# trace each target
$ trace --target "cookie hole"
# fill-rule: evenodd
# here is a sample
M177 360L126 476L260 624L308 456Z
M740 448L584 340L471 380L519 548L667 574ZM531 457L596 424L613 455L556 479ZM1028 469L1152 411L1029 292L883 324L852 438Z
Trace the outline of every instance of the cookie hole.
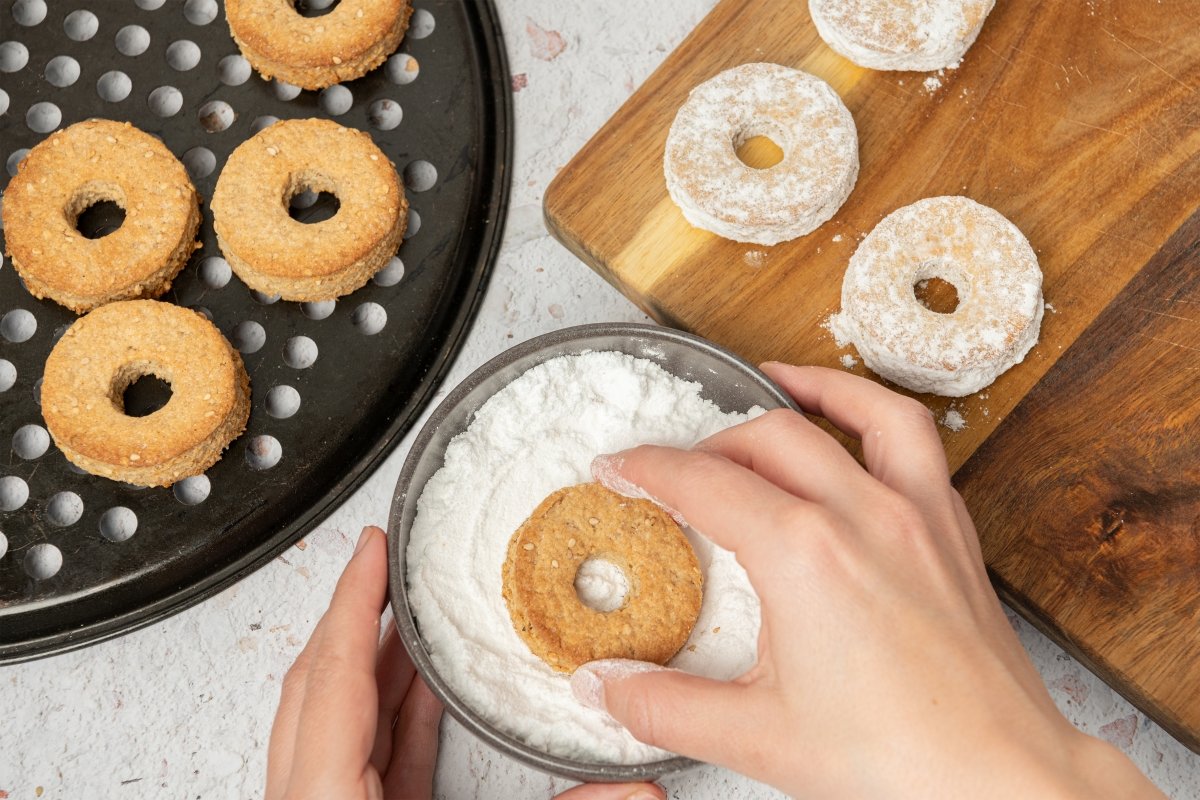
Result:
M108 541L117 543L125 541L132 537L137 530L138 520L135 512L125 506L117 506L109 509L101 516L99 523L99 531L102 537Z
M32 547L27 551L23 563L27 575L35 580L45 580L51 578L59 572L63 563L63 557L61 551L54 545L43 543Z
M306 18L314 18L326 15L333 11L339 4L341 0L295 0L293 6L297 13Z
M403 117L402 107L393 100L384 98L373 102L368 109L368 119L373 126L380 130L393 130L399 125Z
M6 113L9 107L9 97L6 91L0 88L0 116Z
M16 177L20 164L30 152L28 148L20 148L10 154L6 162L6 170L11 177Z
M7 476L0 479L0 511L7 512L16 511L25 505L29 497L29 489L27 483L21 478L14 476Z
M251 74L251 68L248 61L243 57L237 54L223 57L218 63L218 76L221 82L229 86L237 86L246 82Z
M6 554L8 550L8 541L6 535L0 532L0 559L2 559Z
M302 312L307 318L318 321L328 318L334 311L336 307L336 300L306 302L301 304L301 308Z
M201 58L201 50L194 42L187 40L178 40L169 45L166 50L166 60L169 66L178 71L188 71L196 67Z
M0 359L0 393L6 392L15 385L17 377L17 371L14 365L9 361L5 359Z
M227 103L220 100L213 100L202 105L198 112L198 119L202 127L209 133L215 133L228 129L236 119L236 111Z
M149 47L151 40L149 33L145 28L139 25L127 25L119 30L115 38L115 46L121 54L131 57L141 56Z
M379 304L372 302L365 302L357 307L352 315L352 322L361 334L368 335L375 335L383 330L387 322L387 314L385 309Z
M147 101L150 108L156 115L165 118L173 116L181 110L183 103L182 93L176 87L164 85L157 88L148 95Z
M436 21L432 13L424 9L416 9L411 16L408 30L406 36L412 39L422 39L427 37L433 33L436 26Z
M761 170L768 169L780 163L784 157L783 149L770 137L758 135L748 137L735 146L735 151L740 161L748 167Z
M172 491L177 500L185 505L194 506L202 503L209 497L211 490L211 484L206 475L199 475L184 479L174 484Z
M21 42L7 41L0 44L0 71L8 73L19 71L27 64L29 57L28 49Z
M121 102L128 97L132 89L132 82L128 75L120 71L114 70L102 74L96 85L98 95L107 102Z
M44 455L50 446L50 438L46 429L37 424L27 424L18 429L12 440L12 451L21 458L27 460L35 460Z
M275 437L268 435L259 435L254 437L248 442L245 454L246 462L250 469L256 471L263 471L271 469L278 464L282 456L282 446Z
M29 108L26 115L26 125L32 132L45 134L55 130L60 124L62 120L62 112L55 104L48 102L38 102Z
M324 111L332 116L339 116L349 111L353 104L353 95L349 89L339 84L335 84L321 91L319 98L319 105Z
M302 90L298 87L274 78L273 83L273 91L277 99L284 101L290 101L299 95Z
M167 0L134 0L136 6L141 10L152 11L156 10L162 7Z
M260 305L271 305L279 301L281 298L281 294L267 294L267 293L252 289L250 292L253 300Z
M243 321L236 326L232 332L230 338L231 344L240 352L247 355L255 353L265 345L266 333L262 325L254 321Z
M404 180L405 188L410 189L415 192L423 192L429 190L436 184L438 175L436 168L430 162L423 160L416 160L409 163L404 170Z
M80 9L70 13L64 18L64 31L71 40L79 42L90 40L97 32L99 28L99 21L95 14L89 11Z
M126 217L125 210L115 202L110 200L100 200L83 209L76 218L75 225L76 230L84 237L91 240L99 239L109 235L122 227Z
M122 409L126 416L138 418L148 416L163 408L169 401L172 395L172 390L169 383L153 375L144 375L139 377L127 386L122 393Z
M232 270L224 258L217 256L210 256L201 260L199 267L199 275L202 283L209 289L219 289L227 285L232 276Z
M23 309L15 309L5 314L0 320L0 336L12 343L22 343L29 340L35 334L37 327L37 320L31 312Z
M69 56L56 56L47 63L43 73L46 80L52 85L59 88L63 88L73 85L79 78L81 71L78 61Z
M336 215L340 208L340 202L334 194L324 191L317 192L304 185L299 191L288 199L288 213L292 219L305 224L313 224L327 220Z
M284 350L284 360L287 365L295 369L305 369L312 366L318 358L318 348L316 344L311 338L304 336L296 336L291 338L286 342Z
M917 281L913 286L914 295L918 302L930 311L940 314L951 314L955 312L960 302L958 291L954 285L940 278L933 277Z
M623 570L612 562L602 558L589 558L581 564L576 574L574 585L577 595L582 603L589 608L603 613L607 613L618 610L626 604L629 588L628 580Z
M12 15L15 21L22 26L31 27L40 24L45 18L47 14L47 6L45 0L17 0L12 9Z
M390 57L385 64L384 71L388 78L395 84L404 85L411 83L419 76L419 62L409 54L399 53Z
M47 520L57 527L68 527L76 523L82 516L84 509L83 499L78 494L69 491L62 491L53 495L47 504L46 513Z
M404 264L400 258L395 256L390 259L387 265L373 276L372 280L377 286L384 287L390 287L395 285L402 280L404 273Z
M184 15L188 22L197 26L203 26L208 24L216 18L219 12L217 0L187 0L184 9Z
M214 153L206 147L198 146L190 149L184 153L181 159L190 177L194 181L206 177L214 171L216 166L216 158Z
M301 404L301 397L299 393L294 387L286 385L280 385L272 388L268 393L266 399L266 407L268 414L279 419L288 419L298 411Z

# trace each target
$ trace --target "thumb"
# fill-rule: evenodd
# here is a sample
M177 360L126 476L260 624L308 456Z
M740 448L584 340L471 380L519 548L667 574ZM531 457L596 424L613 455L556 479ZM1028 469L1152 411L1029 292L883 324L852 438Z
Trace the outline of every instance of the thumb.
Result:
M572 692L582 704L608 713L641 742L710 763L723 763L729 759L729 736L745 717L744 687L698 676L646 662L618 659L592 661L577 668L571 679Z

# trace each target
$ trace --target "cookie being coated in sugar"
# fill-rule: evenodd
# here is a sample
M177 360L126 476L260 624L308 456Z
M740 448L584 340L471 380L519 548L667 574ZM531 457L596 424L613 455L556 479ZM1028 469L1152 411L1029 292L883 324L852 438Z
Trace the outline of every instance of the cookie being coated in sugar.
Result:
M686 643L700 613L703 580L694 551L679 526L659 507L648 501L621 496L596 483L567 487L548 496L512 536L503 568L503 594L515 629L533 653L557 671L568 672L591 660L620 657L664 664ZM625 574L629 589L623 606L605 613L584 605L574 586L580 566L590 559L605 559Z

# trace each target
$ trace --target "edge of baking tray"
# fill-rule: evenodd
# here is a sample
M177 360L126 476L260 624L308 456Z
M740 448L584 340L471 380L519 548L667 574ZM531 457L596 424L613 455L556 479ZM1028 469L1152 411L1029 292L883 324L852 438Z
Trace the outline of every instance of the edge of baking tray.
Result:
M23 641L15 647L0 647L0 665L20 663L78 649L152 625L217 594L270 562L328 517L351 494L370 477L413 426L440 387L473 324L499 252L510 198L513 145L513 115L504 38L493 0L473 0L467 4L467 16L476 29L476 41L485 49L483 91L490 96L491 125L484 127L495 135L484 139L491 147L492 183L484 204L487 212L474 269L447 338L430 369L428 379L410 401L407 413L398 417L359 462L359 467L310 504L299 516L253 551L198 583L181 588L135 610L63 633Z

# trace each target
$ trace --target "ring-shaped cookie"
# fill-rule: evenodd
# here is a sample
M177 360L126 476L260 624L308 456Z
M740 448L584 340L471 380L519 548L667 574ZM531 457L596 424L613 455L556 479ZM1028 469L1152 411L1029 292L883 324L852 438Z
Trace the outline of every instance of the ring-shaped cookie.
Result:
M587 661L605 658L627 658L665 664L686 643L700 612L703 578L694 552L682 531L666 513L651 501L623 497L595 483L567 487L549 495L511 537L503 570L503 592L515 630L535 654L557 671L571 671ZM590 559L603 559L617 566L625 575L629 589L623 606L605 613L585 605L576 592L575 581L580 566Z
M78 319L61 337L47 359L41 391L41 407L48 431L68 460L92 474L141 486L167 486L183 478L202 473L219 460L223 450L244 430L249 414L249 381L241 358L212 323L198 313L172 304L147 299L107 304ZM149 374L169 383L172 395L163 407L141 418L124 414L123 393L134 381Z
M211 205L219 247L233 270L250 288L288 300L307 302L329 300L350 293L363 285L396 254L406 227L408 207L396 169L366 133L320 119L279 121L239 145L229 157L218 179ZM313 224L305 224L289 217L289 199L306 189L334 194L340 205L333 217Z
M381 64L398 46L407 28L412 9L410 0L343 0L327 14L311 18L303 16L296 10L294 0L226 0L225 9L232 37L250 64L266 78L275 78L306 89L318 89L357 78Z
M1043 313L1042 274L1032 247L1018 228L998 212L963 196L926 198L889 214L864 238L851 259L842 284L842 310L831 322L837 338L854 343L866 366L887 379L912 390L956 397L978 392L1023 358L1038 340ZM914 290L918 282L938 278L955 286L960 302L950 314L933 312L918 300Z
M810 15L820 36L833 50L862 67L879 70L930 71L955 67L976 39L996 0L808 0Z
M93 118L54 133L31 150L4 193L3 218L7 251L30 293L39 298L49 298L80 314L108 302L138 297L153 298L165 293L199 243L195 240L200 220L198 197L182 164L159 140L126 123ZM100 238L88 239L75 227L81 212L101 201L111 201L123 209L126 217L118 229Z
M727 70L694 88L671 125L665 148L664 171L668 192L690 224L736 241L771 245L807 234L831 218L853 190L859 168L857 131L853 118L839 96L827 83L805 72L769 63L750 63ZM767 169L757 169L740 161L736 148L754 136L767 136L783 150L783 160Z

